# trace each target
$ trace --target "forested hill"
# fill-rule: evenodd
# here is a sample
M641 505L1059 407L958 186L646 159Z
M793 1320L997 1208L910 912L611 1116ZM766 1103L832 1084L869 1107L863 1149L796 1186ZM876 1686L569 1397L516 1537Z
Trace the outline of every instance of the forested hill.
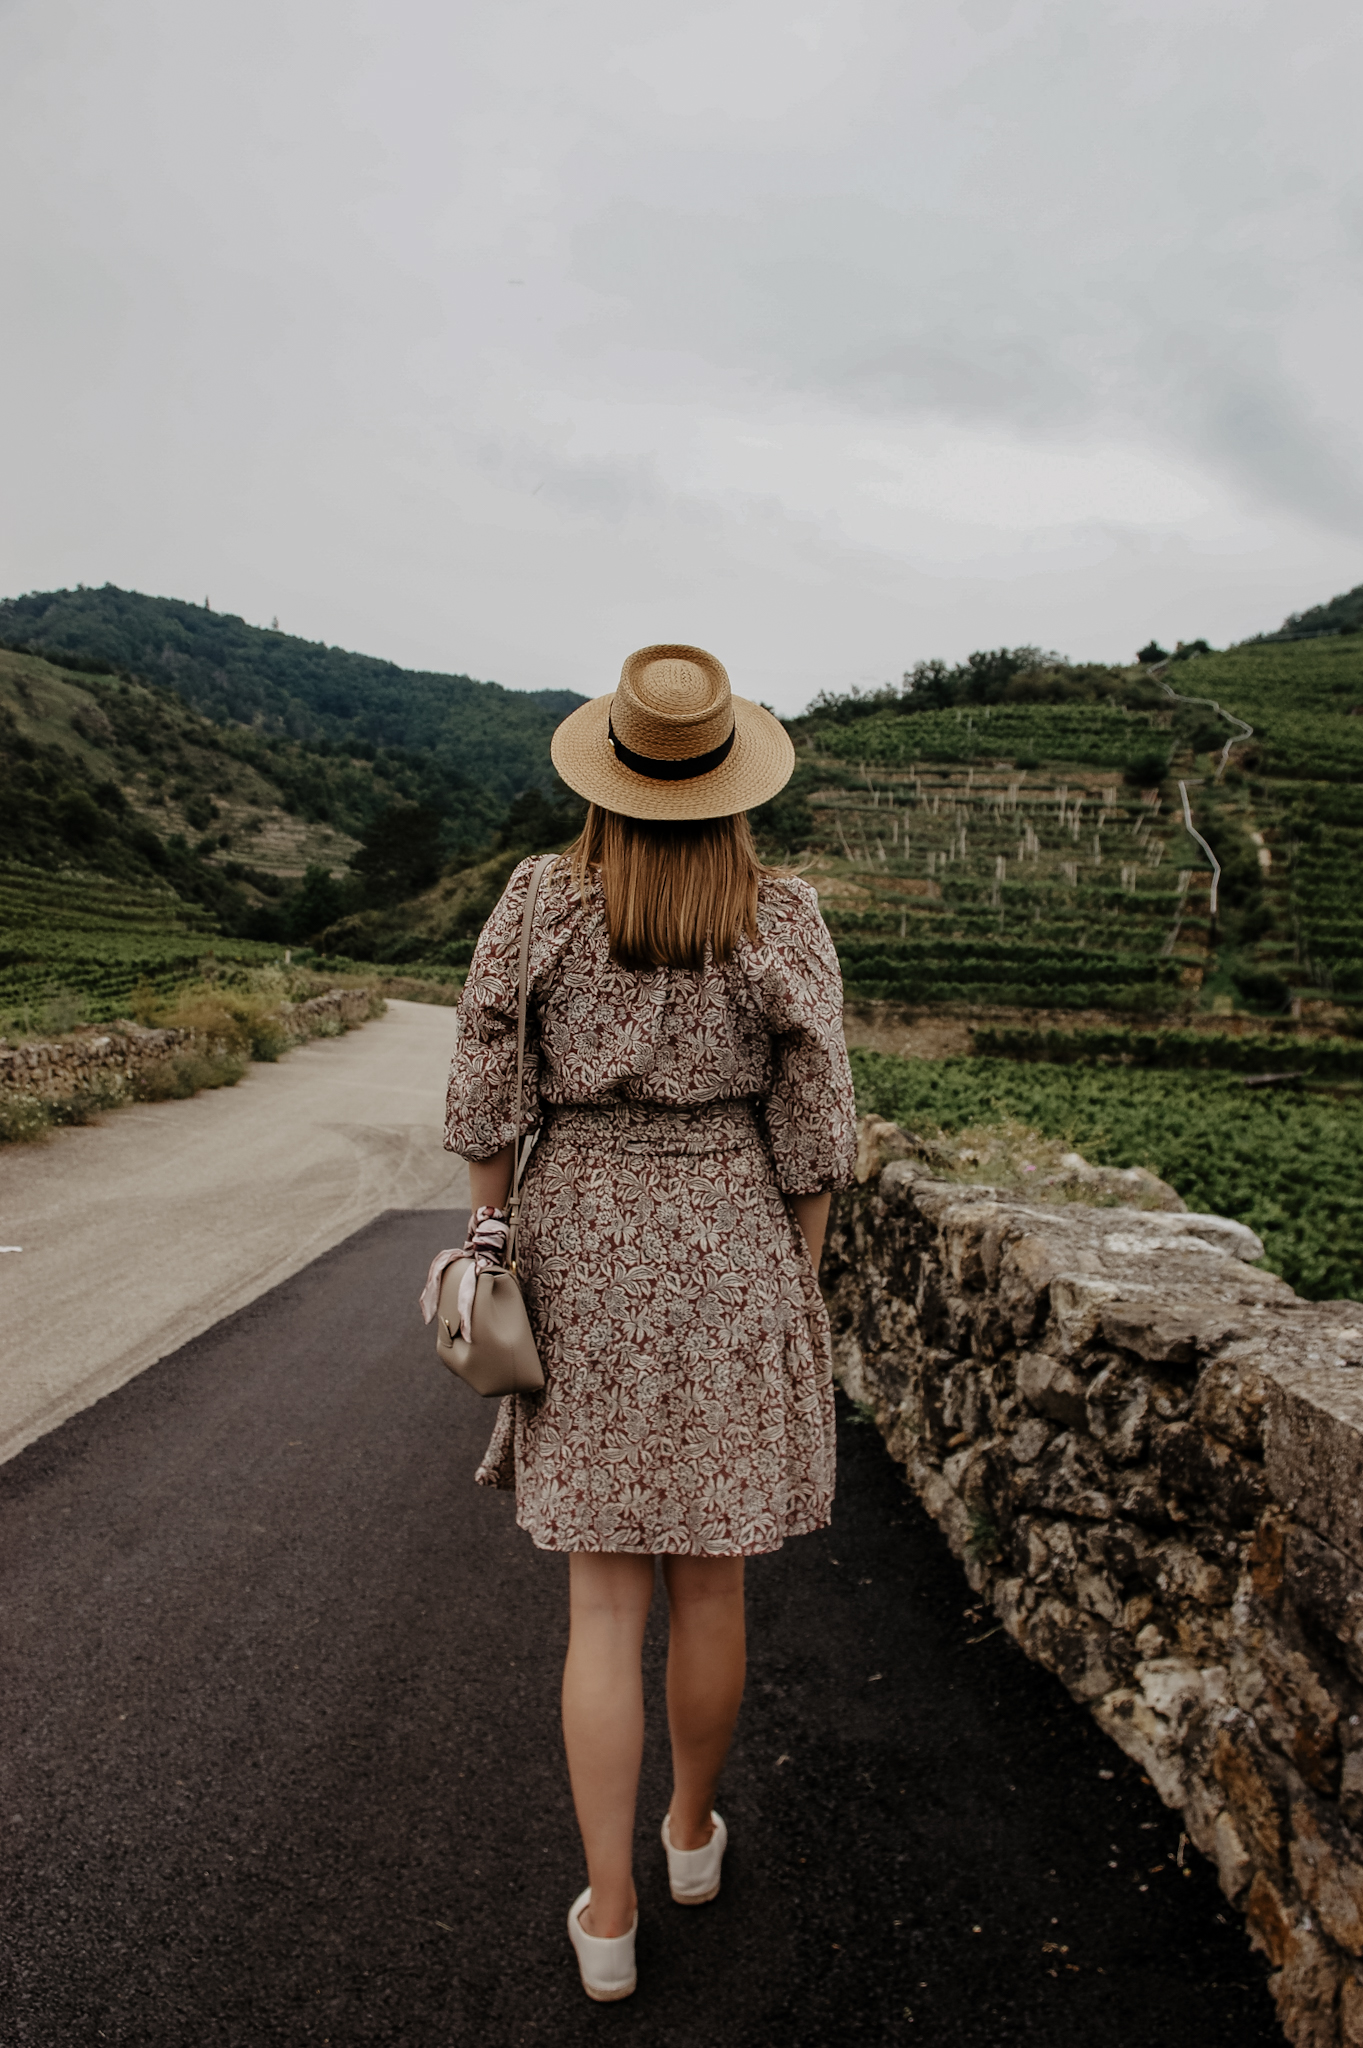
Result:
M506 802L528 786L554 787L547 745L554 726L583 699L572 691L518 692L468 676L405 670L394 663L248 624L240 617L174 599L152 597L107 585L0 599L0 642L79 665L93 663L171 686L195 709L221 723L246 724L308 743L337 742L353 753L386 747L425 757L455 786Z

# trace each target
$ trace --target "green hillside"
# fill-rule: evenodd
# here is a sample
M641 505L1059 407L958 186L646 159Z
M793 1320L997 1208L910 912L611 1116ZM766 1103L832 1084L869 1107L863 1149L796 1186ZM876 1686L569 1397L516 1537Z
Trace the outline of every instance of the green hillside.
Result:
M524 695L466 678L417 674L188 605L105 588L18 598L0 606L0 711L0 1029L46 1028L59 1016L113 1017L140 985L162 993L197 974L204 956L248 965L332 927L367 955L388 956L365 937L396 902L437 880L443 866L481 871L461 893L474 932L486 911L486 858L544 827L563 833L566 817L544 799L557 788L548 756L548 735L579 698L569 691ZM395 953L440 975L451 954L422 939Z
M984 651L957 665L921 661L895 690L822 697L790 725L799 760L790 788L753 818L763 852L807 867L840 950L849 998L958 1009L1083 1011L1176 1024L1207 1010L1285 1019L1298 1010L1346 1032L1363 997L1363 714L1363 636L1341 632L1259 641L1217 654L1200 643L1126 667L1072 663L1031 648ZM545 797L548 734L571 695L524 697L463 678L422 677L200 610L105 589L12 601L5 629L81 642L80 670L21 653L0 653L0 860L51 873L63 868L167 893L242 940L315 944L325 956L426 970L459 970L516 857L570 838L579 809ZM287 724L433 733L439 746L456 743L442 723L456 707L465 764L504 741L498 787L527 778L509 805L488 773L478 794L454 796L434 753L365 738L291 738ZM1179 781L1223 870L1213 919L1208 859L1183 826ZM158 665L175 683L97 671L112 661Z
M97 1022L123 1013L135 988L162 994L199 976L204 958L248 967L333 928L332 962L351 939L362 958L399 959L443 979L449 962L466 963L469 948L365 943L371 925L387 932L389 906L452 871L440 890L464 904L459 928L475 933L494 899L487 877L504 871L545 831L563 838L571 820L548 804L534 782L508 805L489 791L451 805L428 758L394 747L301 741L278 731L217 720L190 705L167 683L56 662L0 647L0 1031L47 1029L80 1016Z
M221 725L188 707L172 689L123 677L70 672L38 657L0 649L0 860L54 873L66 869L160 889L200 906L227 929L249 935L263 912L296 891L307 871L342 874L361 839L394 806L410 811L426 787L419 764L377 749L373 759L353 757L253 729Z
M1264 1234L1271 1263L1311 1296L1357 1292L1363 992L1363 642L1339 599L1268 637L1216 654L1201 642L1124 667L1074 664L1031 648L984 651L959 664L920 662L896 690L822 697L789 726L798 751L793 782L752 818L763 853L808 872L837 945L854 1019L875 1034L924 1011L974 1057L905 1060L854 1049L862 1106L952 1130L1011 1117L1113 1164L1149 1164L1193 1202L1244 1219ZM67 648L78 665L0 651L0 1030L51 1029L80 1015L105 1020L202 978L218 984L300 946L332 970L358 961L454 982L517 858L568 840L581 810L554 790L546 742L570 695L523 697L463 678L423 677L180 606L103 590L16 601L0 616L0 636ZM1222 868L1214 914L1207 854L1184 827L1179 783Z
M1034 704L1004 703L917 712L911 717L898 710L884 710L850 725L837 725L810 718L796 723L818 753L891 767L921 762L986 761L1001 758L1035 767L1051 763L1122 767L1158 746L1157 712L1133 710L1108 703Z
M923 663L898 693L820 702L791 727L801 754L794 784L775 807L768 837L808 846L851 996L913 1003L1087 1009L1169 1015L1204 1008L1284 1016L1293 1005L1339 1007L1346 1018L1363 994L1363 794L1363 638L1346 636L1244 646L1124 671L1087 672L1028 650L978 657L954 670ZM1211 917L1209 861L1184 829L1178 781L1187 786L1195 825L1222 862L1217 917ZM1243 730L1226 713L1254 728L1222 761L1225 742Z
M558 721L583 698L570 691L517 692L464 676L405 670L387 661L310 641L180 600L152 597L107 586L33 594L0 601L0 642L58 658L68 657L171 686L185 702L210 719L362 755L394 749L420 762L428 797L462 813L471 829L489 825L519 791L533 784L553 789L547 742Z
M1251 646L1118 670L1078 666L1026 649L981 654L956 667L921 663L900 691L822 699L788 726L799 750L792 784L753 819L764 852L805 864L838 944L849 998L956 1007L1090 1010L1172 1020L1205 1008L1284 1017L1293 1004L1350 1006L1363 995L1363 895L1355 881L1363 838L1363 804L1355 794L1363 761L1363 639L1349 637ZM394 963L461 964L517 852L560 843L574 829L571 811L552 812L536 795L530 809L408 901L360 911L320 936L320 944L348 957ZM1184 828L1177 782L1186 784L1196 827L1223 865L1216 919L1211 916L1209 861ZM1242 730L1224 712L1255 728L1223 761L1225 741Z
M1363 992L1363 637L1352 635L1247 645L1202 658L1181 671L1178 688L1210 697L1254 727L1253 737L1235 748L1223 780L1208 785L1209 836L1228 869L1227 912L1218 950L1221 967L1235 978L1237 953L1251 962L1246 971L1272 974L1300 993L1355 1003Z

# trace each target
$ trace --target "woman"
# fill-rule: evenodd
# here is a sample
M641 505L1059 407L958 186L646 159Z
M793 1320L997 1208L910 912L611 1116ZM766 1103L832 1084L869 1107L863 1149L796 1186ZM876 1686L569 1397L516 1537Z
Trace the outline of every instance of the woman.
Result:
M727 1830L711 1807L745 1684L743 1560L828 1522L835 1479L830 1341L816 1276L831 1191L851 1178L855 1125L836 956L808 884L759 866L745 812L775 796L794 768L792 742L770 712L732 696L724 667L702 649L667 644L629 657L617 693L582 705L556 731L551 753L562 780L590 802L583 835L542 881L529 951L530 1014L536 1050L521 1131L540 1131L523 1190L516 1261L547 1382L543 1393L505 1399L478 1483L516 1490L518 1522L541 1548L570 1552L570 1639L563 1684L563 1733L590 1883L569 1912L569 1931L589 1997L622 1999L635 1989L632 1843L643 1734L641 1647L659 1557L671 1616L667 1692L675 1787L662 1827L673 1899L697 1905L717 1895ZM461 1002L445 1144L469 1160L477 1263L500 1264L512 1162L519 929L533 862L520 865L481 936Z

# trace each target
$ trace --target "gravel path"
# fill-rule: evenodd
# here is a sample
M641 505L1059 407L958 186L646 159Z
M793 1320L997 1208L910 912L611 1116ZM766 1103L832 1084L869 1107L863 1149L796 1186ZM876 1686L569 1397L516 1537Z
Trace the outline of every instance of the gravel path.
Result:
M719 1901L700 1911L670 1905L656 1829L667 1795L659 1630L649 1639L651 1717L639 1828L641 1990L624 2006L591 2008L579 1991L562 1921L582 1878L555 1721L567 1568L515 1531L511 1501L469 1484L492 1414L438 1368L413 1302L429 1253L462 1228L462 1217L389 1213L0 1468L0 1620L8 1665L0 1713L0 1810L9 1903L0 1970L0 2037L8 2048L301 2044L571 2048L608 2039L640 2048L770 2048L911 2042L955 2048L1281 2048L1260 1966L1202 1862L1177 1863L1178 1823L1075 1705L976 1612L957 1568L871 1431L845 1415L836 1525L751 1567L751 1684L722 1800L734 1840Z

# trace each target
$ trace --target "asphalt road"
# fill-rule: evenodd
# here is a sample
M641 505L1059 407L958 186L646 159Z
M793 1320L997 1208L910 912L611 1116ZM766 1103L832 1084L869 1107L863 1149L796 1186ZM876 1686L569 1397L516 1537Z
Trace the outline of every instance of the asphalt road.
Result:
M845 1417L835 1527L751 1566L751 1685L722 1799L733 1837L720 1900L699 1911L672 1907L655 1833L667 1796L659 1631L650 1636L652 1716L639 1822L640 1990L627 2004L594 2008L582 1996L562 1923L582 1876L556 1727L556 1693L565 1633L566 1560L537 1553L514 1526L511 1500L470 1485L492 1413L440 1369L413 1305L428 1254L462 1228L462 1217L390 1213L0 1467L0 1824L5 1890L0 2036L6 2048L205 2044L632 2044L695 2048L910 2042L949 2048L1281 2048L1260 1966L1204 1864L1177 1865L1178 1823L1065 1694L972 1610L961 1575L872 1432Z
M191 1100L129 1106L91 1126L61 1131L43 1146L0 1145L0 1357L0 1460L13 1453L291 1274L386 1209L457 1205L468 1200L467 1168L441 1148L441 1116L455 1025L451 1009L392 1002L386 1016L340 1038L314 1040L274 1064L253 1064L235 1088L209 1091Z

